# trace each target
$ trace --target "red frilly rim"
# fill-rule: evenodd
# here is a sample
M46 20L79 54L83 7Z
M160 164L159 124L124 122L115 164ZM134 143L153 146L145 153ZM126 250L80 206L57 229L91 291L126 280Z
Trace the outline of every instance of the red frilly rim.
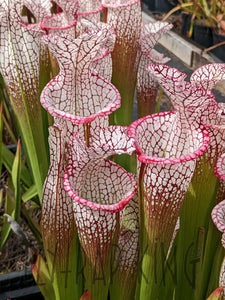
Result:
M138 155L138 160L143 163L160 164L175 164L189 161L195 159L203 154L207 149L209 145L210 141L210 139L208 131L201 125L199 125L199 129L202 133L203 137L203 142L202 146L192 153L189 154L185 156L182 156L178 158L166 158L152 157L145 154L139 144L137 143L136 138L136 131L137 127L141 125L141 123L142 123L149 119L162 116L171 115L177 113L176 111L168 111L166 112L162 112L147 116L139 119L135 121L129 126L128 131L129 135L135 140L134 144L135 144L136 151Z
M46 21L47 22L56 16L56 13L55 15L50 16L45 18L45 20L44 18L40 24L40 27L41 29L46 31L47 30L64 30L69 29L75 26L77 22L77 15L74 16L74 21L70 24L66 26L61 27L53 26L45 26ZM57 14L58 15L62 14L65 12L61 12Z
M218 159L214 169L214 173L217 178L222 181L225 181L225 152L223 155L218 158L220 159Z
M129 202L134 196L137 190L137 186L135 180L131 174L125 170L120 166L110 161L110 163L114 164L128 174L126 175L129 176L131 181L133 181L133 189L128 192L127 193L126 197L117 203L113 204L100 204L92 202L82 198L78 195L76 194L72 188L70 183L69 178L71 175L72 171L72 167L68 167L65 172L63 179L63 181L64 187L66 191L71 198L78 203L95 210L108 212L113 213L115 213L121 211Z
M116 96L114 102L108 103L103 109L98 112L85 117L81 116L76 116L70 113L65 112L51 105L47 99L50 97L45 94L49 91L48 87L49 88L55 80L55 78L52 79L46 86L42 92L41 98L40 100L41 104L53 117L57 117L68 120L73 123L76 124L85 124L89 123L93 121L98 117L103 117L108 115L120 107L121 103L121 97L119 92L114 86L99 75L98 75L101 79L105 81L108 85L112 87L112 88L116 94Z

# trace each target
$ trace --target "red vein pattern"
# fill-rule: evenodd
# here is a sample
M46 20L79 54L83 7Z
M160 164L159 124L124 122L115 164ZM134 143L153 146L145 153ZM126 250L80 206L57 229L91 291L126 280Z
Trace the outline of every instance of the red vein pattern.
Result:
M220 286L222 286L224 291L225 283L225 259L224 257L222 264L220 272L219 285Z
M6 0L1 2L0 7L0 71L8 88L14 112L20 119L20 127L23 132L23 141L30 159L31 166L36 172L33 176L38 189L39 197L41 197L41 187L47 174L48 164L47 155L44 146L44 136L42 120L42 114L39 96L39 72L40 52L41 48L40 43L40 38L44 33L38 29L31 31L27 28L20 25L22 22L21 15L22 13L23 1L12 1ZM37 12L37 6L33 10ZM39 150L34 153L35 149Z
M56 14L54 14L43 19L40 26L44 30L48 31L48 33L55 33L59 34L64 33L70 34L71 36L75 37L75 27L77 23L77 13L79 8L77 0L70 0L66 1L62 0L58 0L54 2L64 11Z
M191 128L183 128L182 120L178 112L164 112L139 119L130 125L129 130L130 135L135 139L135 145L139 161L145 164L143 179L144 191L144 207L146 227L151 240L158 238L168 246L172 236L182 202L189 185L195 169L196 159L205 152L209 144L209 136L207 131L201 127L194 130ZM138 167L138 173L139 175L141 165L139 162Z
M204 88L206 90L211 90L216 84L217 83L225 79L225 64L219 63L215 63L213 64L209 64L202 66L196 70L194 72L191 76L190 78L190 82L194 84L198 84Z
M127 205L124 209L121 221L119 236L118 241L118 245L116 245L113 260L113 264L112 269L116 271L111 281L112 287L111 285L110 294L113 298L113 294L115 291L115 286L112 284L115 282L117 289L119 289L120 296L124 298L131 299L134 297L134 288L136 281L137 277L139 252L139 236L138 213L138 196L136 195ZM116 291L118 294L118 290Z
M149 65L147 69L155 76L170 98L174 106L180 113L183 119L183 122L195 127L199 124L203 124L206 127L210 134L210 144L206 154L207 159L213 168L214 168L217 159L224 151L224 144L221 142L224 137L225 131L224 107L219 103L217 103L211 90L202 88L205 87L210 88L217 82L225 78L224 68L225 64L215 64L202 67L192 74L192 78L191 82L184 81L186 74L179 71L177 69L162 65L157 66ZM208 84L210 77L212 80L212 84ZM207 70L213 72L207 74Z
M218 230L223 233L221 241L224 248L225 248L225 200L222 201L214 207L211 214L212 218L213 221ZM225 260L223 260L222 266L220 272L220 276L219 285L221 286L225 286Z
M79 3L78 20L76 28L77 35L81 34L83 31L82 27L80 25L82 19L84 18L94 23L98 23L100 22L101 14L103 8L101 4L101 0L80 0Z
M141 5L140 0L134 0L130 1L102 1L103 8L103 20L112 27L116 35L116 39L114 49L112 53L113 70L112 77L112 83L117 87L120 92L123 105L122 104L123 110L126 110L126 114L129 115L129 111L132 107L134 92L137 76L137 67L138 67L136 59L139 45L141 30ZM118 110L115 114L119 120L120 125L128 125L131 121L131 116L120 116L124 111Z
M66 191L73 200L73 209L80 242L85 253L92 266L96 265L96 258L98 255L98 250L104 264L109 260L111 244L115 234L116 228L119 224L118 213L127 205L134 195L136 191L136 182L131 175L118 165L104 158L113 154L111 148L108 153L100 148L87 148L82 140L76 134L71 143L68 167L64 176L64 186ZM114 150L115 155L119 150ZM118 137L116 145L120 139ZM101 267L98 265L98 269Z
M146 69L147 66L152 63L157 64L167 63L170 60L155 50L153 48L160 37L167 31L171 29L172 25L167 23L159 22L154 23L150 23L146 25L142 28L140 43L139 55L138 56L139 62L137 78L137 86L136 84L139 115L141 116L146 115L153 113L155 102L157 96L158 90L158 82Z
M51 10L52 4L50 0L23 0L24 4L33 14L37 19L38 21L42 21L45 18L51 15Z
M49 31L53 33L61 34L63 32L69 34L75 38L76 37L83 33L83 29L80 21L84 18L91 21L95 23L100 22L100 13L102 10L101 1L87 1L81 0L83 1L75 0L77 1L71 0L67 1L63 0L56 0L57 5L62 9L62 12L56 14L46 18L42 21L41 26L44 29Z
M119 235L118 243L118 247L120 251L119 269L121 273L128 273L132 276L137 271L138 263L138 234L139 230L138 221L138 199L136 195L128 204L125 208L123 214L121 223L121 227ZM121 276L120 280L125 277L126 276Z
M102 1L102 5L107 11L107 22L112 28L115 32L116 36L116 41L113 53L115 67L119 68L118 64L123 64L125 59L128 62L135 62L141 31L141 14L140 1L136 0L126 1L128 0L120 1L113 1L108 0Z
M157 22L151 23L144 25L142 29L141 34L140 44L142 53L145 53L147 56L151 50L155 45L162 35L173 27L173 25L166 22L163 22L159 21Z
M225 153L223 153L219 158L217 161L216 166L215 164L214 172L218 179L222 181L225 181Z
M202 88L198 85L194 85L184 80L187 75L174 68L168 66L162 65L148 65L147 69L158 81L165 91L171 100L174 107L181 113L187 114L186 119L190 117L195 111L195 119L199 109L201 114L203 109L202 108L204 104L205 108L209 102L213 103L214 99L213 94L208 93ZM190 114L187 113L191 110Z
M214 208L211 215L212 215L212 219L218 230L224 233L225 233L225 200L222 201L214 207ZM225 247L225 243L223 242L224 247Z
M41 224L43 240L47 251L54 251L57 244L58 246L59 260L66 258L62 254L63 252L67 251L68 247L73 240L75 227L73 213L73 205L71 199L66 192L63 186L63 177L66 166L65 156L67 135L66 128L63 124L56 124L52 127L50 127L49 132L50 158L50 167L43 189L42 216Z
M134 144L134 140L133 139L129 137L126 126L119 126L113 125L115 126L110 126L106 128L101 128L97 133L96 131L94 135L93 136L92 146L97 149L97 148L101 148L106 154L107 152L107 156L116 154L120 155L121 154L126 153L131 155L135 150Z
M32 109L38 110L34 102L39 102L38 95L39 58L39 53L40 45L39 40L43 32L39 31L31 32L25 28L20 26L19 22L21 22L20 14L22 9L22 3L11 1L5 1L1 3L0 10L0 16L1 20L0 31L1 44L0 51L0 71L6 82L13 100L15 106L20 114L25 115L21 92L21 85L28 102L30 111L29 113L35 115Z
M112 74L112 61L111 52L113 51L115 40L115 36L116 35L112 34L110 39L108 39L107 43L104 44L104 47L102 47L94 60L93 59L92 67L95 71L97 73L108 81L111 82ZM93 23L85 19L82 19L81 23L83 28L82 31L91 34L93 31L95 34L96 30L102 31L100 30L107 30L112 32L110 25L101 22L95 23Z
M41 97L41 102L43 106L52 116L65 119L75 124L79 124L90 123L98 117L104 117L110 114L120 106L120 94L114 86L95 72L92 68L92 62L101 48L108 45L108 41L113 34L106 29L101 31L92 32L92 34L82 34L79 38L75 39L67 35L61 36L48 35L42 38L42 42L48 44L50 51L54 54L58 61L60 68L60 73L50 81L43 91Z

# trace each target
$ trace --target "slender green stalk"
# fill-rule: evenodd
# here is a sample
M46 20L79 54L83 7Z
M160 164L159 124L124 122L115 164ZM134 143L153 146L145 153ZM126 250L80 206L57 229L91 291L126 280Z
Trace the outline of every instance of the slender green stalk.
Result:
M185 197L180 216L180 223L179 236L177 244L177 254L178 259L177 263L178 271L178 284L176 288L176 294L175 299L192 299L201 300L205 299L200 290L209 283L210 271L212 267L212 257L216 247L214 241L210 251L210 249L206 250L206 239L208 232L208 223L211 215L211 211L215 202L218 184L218 180L215 176L212 170L203 158L198 164L188 191ZM202 275L203 269L203 261L204 263L204 276ZM204 258L204 252L207 251ZM183 292L185 289L185 295Z

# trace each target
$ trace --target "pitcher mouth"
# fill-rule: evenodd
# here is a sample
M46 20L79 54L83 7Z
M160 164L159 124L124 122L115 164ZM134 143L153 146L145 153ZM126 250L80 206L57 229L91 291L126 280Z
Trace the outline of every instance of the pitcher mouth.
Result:
M200 147L197 150L186 155L181 156L177 158L175 157L171 157L166 158L162 157L150 156L145 154L141 146L138 144L137 139L136 133L138 126L139 126L144 122L149 119L154 119L154 118L168 115L172 115L178 113L175 111L170 111L168 112L162 112L144 117L135 121L129 126L128 131L130 136L135 140L134 144L135 144L136 151L138 155L138 160L143 163L160 164L175 164L183 162L186 162L195 159L203 154L207 149L209 145L210 141L209 133L202 124L201 126L200 124L199 128L193 130L199 131L202 135L203 140Z
M119 168L122 169L127 173L127 175L130 179L132 188L128 190L124 193L124 198L119 201L119 202L111 204L101 204L94 202L88 200L81 197L77 194L76 193L71 186L71 184L69 178L71 174L72 168L70 166L66 169L63 180L65 190L72 199L78 203L95 210L104 211L114 213L121 211L129 202L134 196L137 190L137 186L134 179L132 175L126 171L120 166L115 164L116 163L110 162L114 164Z

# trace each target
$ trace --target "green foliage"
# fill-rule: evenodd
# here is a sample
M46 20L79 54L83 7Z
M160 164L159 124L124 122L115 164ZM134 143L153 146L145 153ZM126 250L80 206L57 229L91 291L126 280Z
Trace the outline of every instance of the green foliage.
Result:
M179 0L179 1L181 5L181 9L190 13L194 15L199 21L203 25L211 27L217 31L222 31L224 30L222 21L223 22L225 19L225 8L224 1L212 0ZM192 6L185 6L186 4L190 4Z
M19 140L17 147L17 149L14 161L12 167L12 176L8 181L8 185L9 185L8 189L6 193L5 202L5 213L9 214L11 216L17 221L19 220L21 207L20 206L21 198L20 189L20 185L21 163L21 147L20 142ZM11 230L9 223L5 221L2 231L1 239L0 244L0 249L2 249L8 238Z

